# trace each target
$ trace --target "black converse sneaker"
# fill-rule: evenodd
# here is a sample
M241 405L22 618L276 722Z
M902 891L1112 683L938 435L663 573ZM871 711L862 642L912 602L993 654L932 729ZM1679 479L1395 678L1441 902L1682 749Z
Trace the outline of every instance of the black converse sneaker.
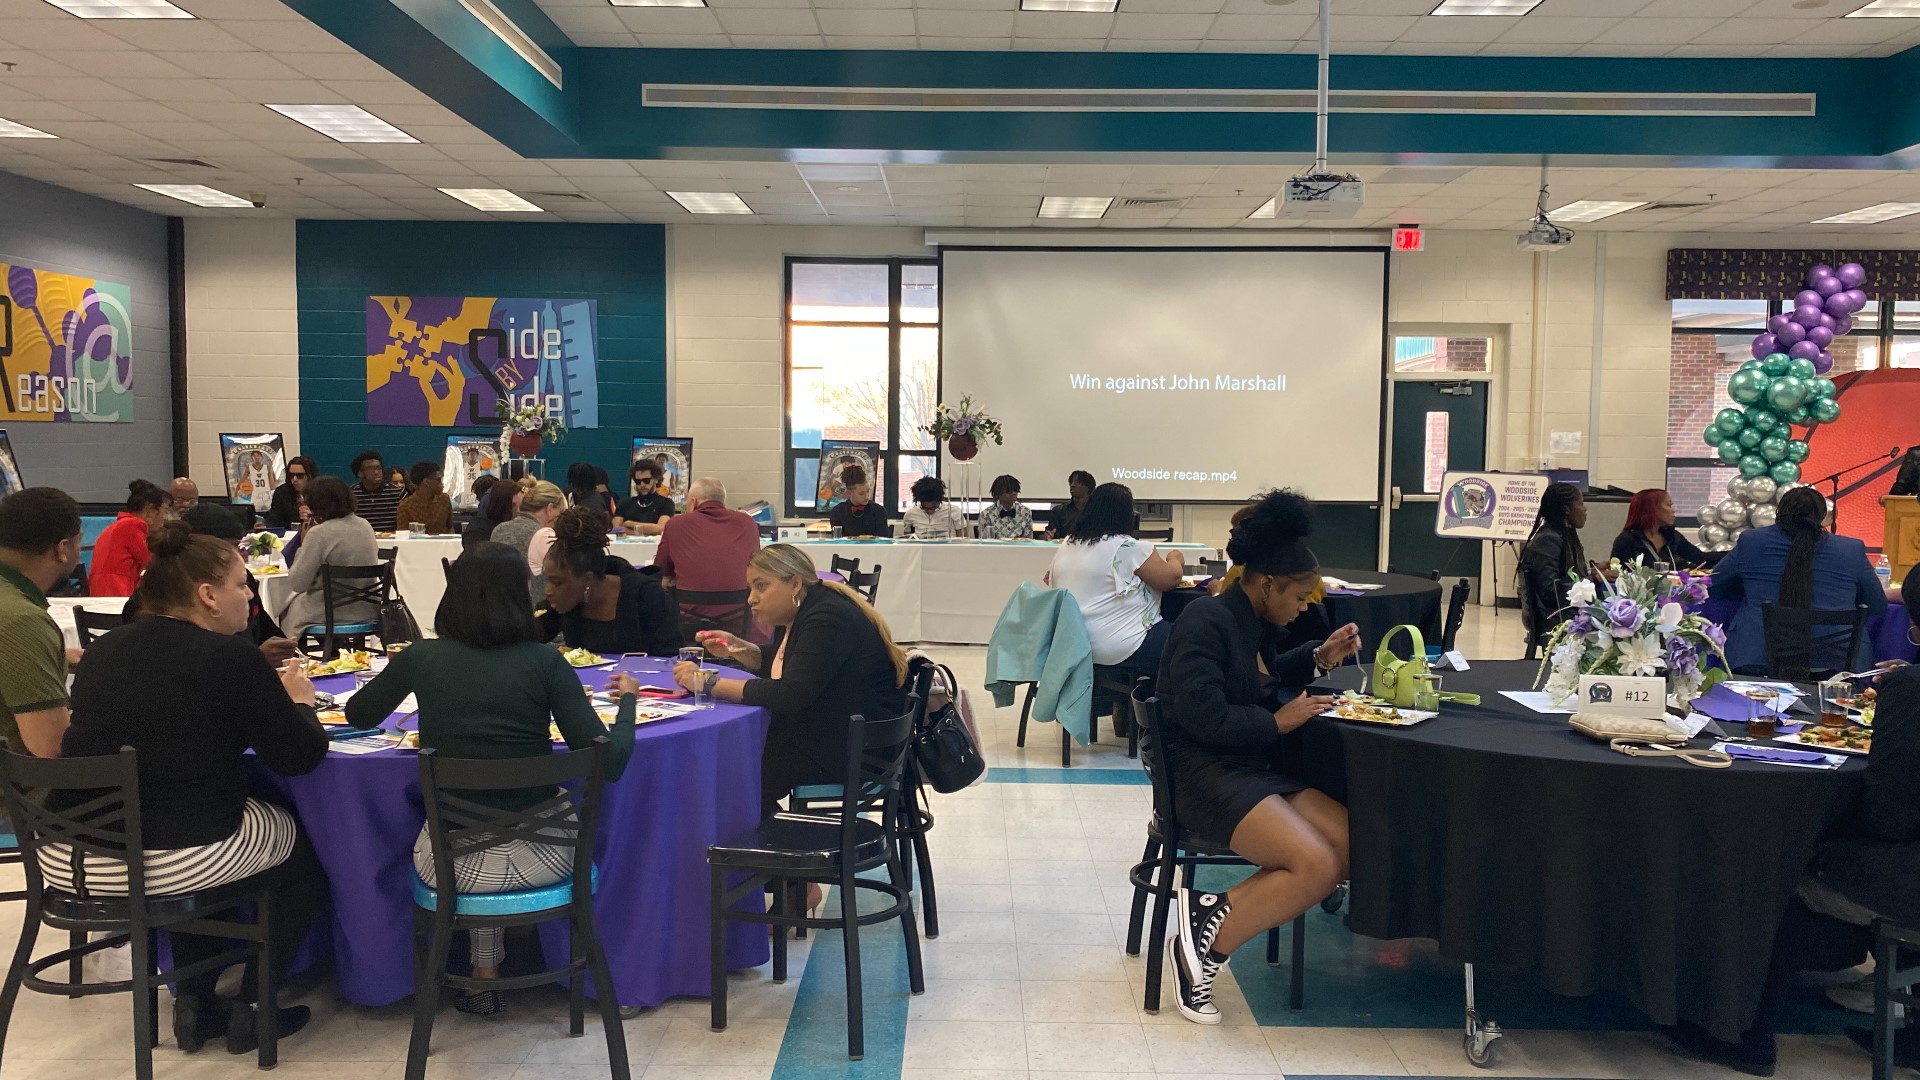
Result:
M1186 887L1178 893L1178 946L1190 973L1199 973L1219 928L1230 909L1225 893L1209 893Z
M1193 1022L1205 1025L1221 1024L1221 1014L1211 999L1212 990L1221 962L1212 960L1210 951L1203 959L1197 979L1189 970L1184 949L1174 949L1177 989L1177 1006L1184 1017Z

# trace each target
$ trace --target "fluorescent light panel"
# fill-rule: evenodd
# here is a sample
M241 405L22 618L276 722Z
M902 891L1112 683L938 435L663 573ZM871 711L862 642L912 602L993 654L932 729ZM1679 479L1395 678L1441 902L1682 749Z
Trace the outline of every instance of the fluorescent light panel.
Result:
M1583 200L1567 204L1549 212L1549 217L1555 221L1575 223L1596 221L1648 205L1646 201L1619 201Z
M1870 3L1846 14L1845 18L1920 18L1920 0L1873 0Z
M1111 13L1117 10L1118 0L1020 0L1019 9L1025 11L1053 11L1103 13Z
M438 188L441 192L479 210L494 212L543 212L543 208L505 189L493 188Z
M558 89L562 87L562 70L559 64L516 23L489 0L458 0L462 6L522 59Z
M268 104L269 108L339 142L346 143L418 143L417 139L356 105L318 104L314 105Z
M57 136L23 124L0 118L0 138L16 138L57 139Z
M1872 224L1910 216L1920 212L1920 202L1886 202L1815 220L1812 224Z
M1277 196L1269 199L1249 215L1249 220L1268 219L1275 219L1277 212Z
M164 0L47 0L50 4L83 19L195 19L194 15Z
M755 212L736 194L731 192L691 192L670 191L666 193L690 213L701 214L750 215Z
M198 206L207 207L221 207L252 208L252 201L203 185L161 184L137 184L136 187Z
M1088 197L1044 196L1038 212L1038 217L1044 219L1095 219L1103 217L1113 202L1113 197Z
M630 7L691 7L695 8L707 6L704 0L609 0L613 6Z
M1515 17L1524 16L1537 7L1541 0L1443 0L1430 14L1434 16L1496 16Z

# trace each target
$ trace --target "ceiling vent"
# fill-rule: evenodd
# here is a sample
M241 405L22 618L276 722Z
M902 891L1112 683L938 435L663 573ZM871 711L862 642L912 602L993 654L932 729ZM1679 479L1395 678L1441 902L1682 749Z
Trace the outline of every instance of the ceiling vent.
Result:
M552 192L534 191L526 194L553 199L570 199L584 201L594 201L590 196L576 192Z
M1150 198L1126 198L1117 200L1112 209L1116 211L1144 211L1177 210L1185 206L1188 200L1183 198Z

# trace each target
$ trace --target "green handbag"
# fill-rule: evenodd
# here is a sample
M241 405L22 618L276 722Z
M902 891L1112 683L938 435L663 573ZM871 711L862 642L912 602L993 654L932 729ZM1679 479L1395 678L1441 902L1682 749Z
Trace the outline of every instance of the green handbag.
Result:
M1412 707L1418 680L1429 673L1423 637L1418 627L1410 624L1402 624L1394 627L1384 635L1378 647L1372 673L1372 694L1399 707ZM1389 643L1403 631L1411 638L1412 658L1402 659L1393 653Z

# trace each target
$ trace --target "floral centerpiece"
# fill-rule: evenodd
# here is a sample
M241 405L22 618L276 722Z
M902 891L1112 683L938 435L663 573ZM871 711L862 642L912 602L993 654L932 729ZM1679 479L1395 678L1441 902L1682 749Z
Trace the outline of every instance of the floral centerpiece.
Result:
M515 404L503 397L495 406L496 416L502 421L502 452L525 458L536 457L545 442L563 442L566 429L560 418L549 411L544 403Z
M1586 577L1575 581L1567 594L1570 617L1555 628L1546 642L1541 674L1546 676L1545 691L1550 701L1561 705L1577 693L1581 674L1667 677L1670 695L1683 705L1727 676L1724 653L1725 633L1720 626L1696 614L1687 613L1686 605L1698 605L1706 600L1708 576L1659 570L1636 560L1630 564L1612 563L1618 572L1614 580L1601 586ZM1710 659L1719 659L1718 666L1709 667Z
M266 565L283 549L284 543L281 536L271 531L262 530L246 536L241 543L242 550L247 557L250 568L258 568Z
M937 439L945 441L950 455L958 461L969 461L977 455L980 437L990 438L996 446L1003 444L1003 434L1000 422L973 403L970 395L965 395L956 406L941 402L936 406L934 420L923 429Z

